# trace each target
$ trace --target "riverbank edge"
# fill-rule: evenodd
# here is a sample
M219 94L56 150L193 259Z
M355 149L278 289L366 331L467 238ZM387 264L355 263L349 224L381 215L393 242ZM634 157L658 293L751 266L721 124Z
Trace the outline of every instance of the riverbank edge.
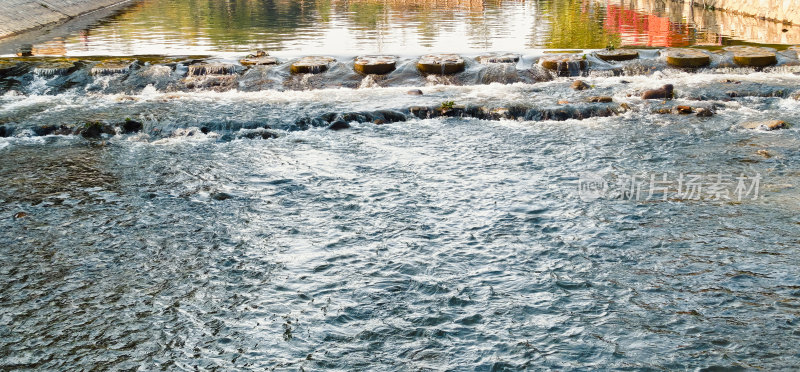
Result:
M0 9L0 40L32 31L45 27L63 23L72 19L100 10L136 0L5 0L11 2Z

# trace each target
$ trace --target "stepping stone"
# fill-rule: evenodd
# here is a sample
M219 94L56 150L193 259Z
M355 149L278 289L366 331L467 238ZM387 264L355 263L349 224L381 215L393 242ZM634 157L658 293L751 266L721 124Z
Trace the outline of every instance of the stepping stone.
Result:
M454 54L431 54L423 56L418 60L417 67L420 72L427 74L438 74L445 75L458 73L464 71L465 67L465 60L458 55Z
M315 74L327 71L334 62L336 62L335 58L326 56L307 56L293 63L290 68L291 73L296 74Z
M269 56L267 52L263 51L258 51L254 54L248 55L243 59L240 60L240 63L244 66L274 65L278 64L277 58Z
M500 54L489 54L478 56L476 59L477 62L483 64L504 64L517 63L521 57L517 54L509 53L502 53Z
M188 75L191 76L216 75L226 75L235 74L237 71L237 66L233 64L225 63L197 63L189 66Z
M542 56L539 60L539 64L543 67L549 70L556 71L561 76L567 76L578 75L582 71L586 69L588 65L586 60L582 54L557 54L555 55L548 55Z
M355 59L354 66L355 71L361 74L367 75L371 74L380 75L388 74L396 69L397 57L386 55L367 55L365 56L360 56Z
M751 67L763 67L773 65L777 63L776 54L774 50L767 48L751 46L732 46L724 48L724 50L733 53L733 60L737 65Z
M639 52L635 50L627 49L615 49L611 50L605 49L607 50L603 50L595 52L595 56L604 61L624 61L631 60L639 58Z
M688 68L697 68L707 66L710 64L710 57L706 52L697 49L679 48L669 48L661 51L660 54L665 56L668 64L675 67Z
M107 75L124 73L128 72L135 61L133 60L115 60L105 60L94 66L91 70L91 75Z
M72 60L64 60L62 61L50 61L41 63L36 66L33 71L35 75L44 76L52 76L65 75L69 73L75 66L76 61Z

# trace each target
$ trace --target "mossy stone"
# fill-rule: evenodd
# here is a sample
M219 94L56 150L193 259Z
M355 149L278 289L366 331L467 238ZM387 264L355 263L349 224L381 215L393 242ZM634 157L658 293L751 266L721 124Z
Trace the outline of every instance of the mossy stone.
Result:
M751 67L764 67L776 64L777 62L776 54L774 50L767 48L751 46L730 46L723 49L733 53L733 60L737 65Z
M244 66L272 65L278 64L277 58L269 56L267 52L259 49L256 53L248 55L244 58L240 60L240 64Z
M129 68L137 61L130 59L111 59L107 60L104 60L92 67L91 74L96 75L108 75L128 72Z
M696 68L708 66L710 63L710 56L702 50L683 48L671 48L660 51L663 56L664 55L668 64L675 67L686 68Z
M326 56L306 56L295 62L289 67L292 74L306 74L310 73L313 74L325 72L329 69L330 65L336 62L335 58Z
M397 57L388 55L368 55L364 56L360 56L355 59L354 66L355 71L361 74L367 75L371 74L380 75L384 75L390 73L396 69Z
M604 61L624 61L631 60L639 58L639 52L635 50L629 49L616 49L610 50L602 50L595 53L595 56Z
M463 58L455 54L431 54L420 57L417 63L417 67L419 71L425 74L439 74L444 75L455 74L464 71L465 67L465 62Z

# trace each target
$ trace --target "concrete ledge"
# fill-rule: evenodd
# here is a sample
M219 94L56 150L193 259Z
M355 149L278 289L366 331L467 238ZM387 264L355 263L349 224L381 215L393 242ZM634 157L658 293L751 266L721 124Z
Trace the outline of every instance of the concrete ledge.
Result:
M0 38L4 38L52 24L62 22L81 15L111 6L127 2L131 0L2 0L3 4L0 8Z

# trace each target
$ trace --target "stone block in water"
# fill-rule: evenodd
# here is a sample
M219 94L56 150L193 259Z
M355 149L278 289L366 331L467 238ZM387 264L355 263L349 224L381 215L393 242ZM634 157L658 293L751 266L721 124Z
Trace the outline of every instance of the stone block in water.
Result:
M555 55L548 55L544 56L539 59L539 65L549 70L554 71L560 76L573 76L580 75L582 71L586 69L588 65L584 55L580 54L557 54Z
M774 49L761 47L749 46L732 46L724 48L724 50L733 53L733 60L737 65L749 67L764 67L773 65L777 63L776 53Z
M639 58L639 54L638 51L630 49L607 49L596 52L595 55L600 59L608 62L613 61L624 61L631 60Z
M135 60L127 59L112 59L108 60L104 60L92 67L91 72L92 75L109 75L127 73L135 62Z
M419 71L425 74L447 75L454 74L464 71L465 67L465 62L463 58L455 54L431 54L420 57L417 63L417 67Z
M37 64L34 68L34 74L47 77L52 76L56 76L65 75L71 72L75 67L77 60L70 59L61 60L47 61Z
M396 69L397 57L388 55L366 55L364 56L360 56L355 59L354 66L354 70L360 74L369 75L369 74L382 75L390 73Z
M324 72L328 70L332 64L336 62L336 58L325 56L307 56L293 63L290 68L291 73L296 74L315 74Z
M513 63L517 63L521 57L517 54L511 53L494 53L492 54L487 54L479 56L476 59L477 62L483 64Z
M696 49L680 48L669 48L661 51L660 54L665 56L667 64L675 67L688 68L696 68L708 66L710 63L710 55L704 51Z
M267 52L263 51L258 51L254 54L251 54L240 60L240 63L244 66L272 65L278 64L277 58L269 56Z
M196 63L189 66L188 75L191 76L218 75L229 75L234 74L238 71L236 65L227 63Z

